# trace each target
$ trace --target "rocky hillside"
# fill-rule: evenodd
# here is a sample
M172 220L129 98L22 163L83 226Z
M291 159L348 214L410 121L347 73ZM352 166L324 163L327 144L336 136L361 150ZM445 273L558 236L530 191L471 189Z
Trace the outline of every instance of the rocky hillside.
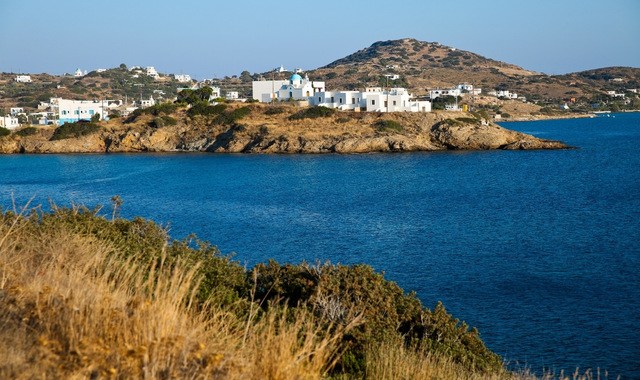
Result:
M173 105L153 107L137 113L126 119L117 119L97 124L85 123L64 126L39 128L29 127L0 138L0 153L134 152L150 151L159 152L186 151L193 152L264 153L351 153L421 151L505 149L554 149L567 148L563 143L539 139L529 135L505 129L484 119L479 115L456 113L437 112L424 114L414 113L395 113L391 114L340 112L325 108L296 107L295 105L225 104L187 110Z
M486 90L497 89L506 89L523 95L532 100L551 100L558 101L567 98L591 97L608 89L640 88L640 68L605 68L578 73L554 76L527 70L518 66L490 59L472 52L461 50L434 42L425 42L408 38L399 40L381 41L309 73L310 77L326 79L328 88L343 88L354 89L374 84L385 85L398 85L410 88L417 96L426 94L428 88L453 86L465 82L471 83ZM387 82L385 75L400 75L399 80ZM621 80L614 82L615 77Z

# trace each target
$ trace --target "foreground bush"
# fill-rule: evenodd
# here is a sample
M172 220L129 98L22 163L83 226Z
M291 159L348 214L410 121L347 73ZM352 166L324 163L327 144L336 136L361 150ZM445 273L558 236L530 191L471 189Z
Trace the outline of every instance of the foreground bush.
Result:
M152 222L139 218L128 220L117 218L115 210L110 218L98 215L98 210L56 208L50 213L34 212L22 217L10 212L0 214L0 336L5 345L0 345L0 378L27 377L156 377L289 378L317 378L331 376L379 378L376 371L385 371L376 355L394 350L415 358L440 358L455 370L478 375L500 374L502 370L501 359L486 348L476 332L450 316L440 304L432 311L424 308L414 294L408 294L367 265L281 265L272 261L247 270L209 244L192 239L172 242L164 230ZM395 369L418 373L415 368Z

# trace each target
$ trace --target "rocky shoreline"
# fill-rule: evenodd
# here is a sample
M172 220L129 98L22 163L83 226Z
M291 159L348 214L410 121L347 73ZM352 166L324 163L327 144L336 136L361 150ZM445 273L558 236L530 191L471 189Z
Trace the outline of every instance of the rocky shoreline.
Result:
M127 124L120 120L103 123L99 131L86 136L52 141L53 127L39 129L37 133L27 136L11 135L0 138L0 154L37 153L193 152L291 154L398 152L460 150L482 150L563 149L571 148L562 142L542 139L522 133L506 129L496 124L467 117L450 120L444 113L416 114L348 114L339 112L328 118L292 121L284 116L276 115L265 115L263 106L252 105L252 116L230 125L213 123L209 119L179 117L180 122L173 126L151 127L150 116L142 117L134 123ZM380 128L380 121L392 121L397 128Z

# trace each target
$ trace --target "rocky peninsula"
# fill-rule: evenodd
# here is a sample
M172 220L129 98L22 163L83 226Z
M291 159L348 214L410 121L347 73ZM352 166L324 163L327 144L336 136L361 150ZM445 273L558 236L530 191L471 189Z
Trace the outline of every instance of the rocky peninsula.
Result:
M562 142L540 139L530 135L506 129L478 115L460 112L394 113L340 112L328 109L302 107L291 104L278 104L274 105L233 103L206 107L199 109L170 104L166 104L139 111L127 117L92 123L75 123L66 127L29 127L0 138L0 154L25 153L97 153L120 152L193 152L294 154L396 152L503 149L508 150L535 149L563 149L569 147Z

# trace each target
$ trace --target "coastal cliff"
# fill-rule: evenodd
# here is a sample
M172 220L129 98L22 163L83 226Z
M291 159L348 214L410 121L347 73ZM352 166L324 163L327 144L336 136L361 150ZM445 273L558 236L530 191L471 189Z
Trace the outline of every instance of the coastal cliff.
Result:
M562 149L568 147L561 142L541 139L525 134L509 130L470 114L445 112L425 113L366 113L325 111L323 115L304 114L311 109L291 105L233 104L197 114L186 108L175 108L168 111L158 108L146 110L126 119L119 118L99 123L92 133L74 135L69 138L59 138L53 126L34 129L29 133L16 133L0 138L0 153L94 153L117 152L179 152L260 153L351 153L506 149Z

